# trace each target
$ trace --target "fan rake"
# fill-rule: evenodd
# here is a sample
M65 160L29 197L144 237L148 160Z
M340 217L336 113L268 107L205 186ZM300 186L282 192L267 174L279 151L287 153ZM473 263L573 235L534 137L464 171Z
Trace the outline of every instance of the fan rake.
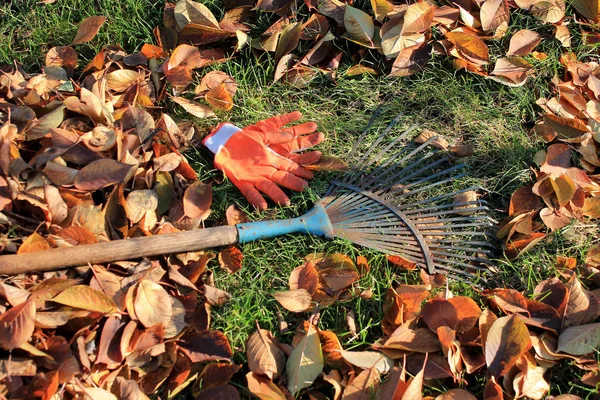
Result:
M41 252L0 256L0 274L12 274L59 269L64 267L109 262L156 255L192 251L274 237L291 233L307 233L332 239L337 237L388 254L400 256L426 270L429 274L442 273L459 280L470 281L490 268L489 259L495 247L487 240L494 237L490 232L496 222L486 215L488 209L482 200L455 202L456 195L481 188L475 187L452 190L457 180L466 175L464 165L456 165L452 154L434 148L437 138L433 137L421 144L415 144L407 138L416 130L416 124L400 134L395 134L395 127L401 115L397 116L369 146L363 146L369 137L369 132L378 115L376 111L347 158L350 169L335 178L326 194L306 215L292 219L244 223L233 226L226 226L48 250Z

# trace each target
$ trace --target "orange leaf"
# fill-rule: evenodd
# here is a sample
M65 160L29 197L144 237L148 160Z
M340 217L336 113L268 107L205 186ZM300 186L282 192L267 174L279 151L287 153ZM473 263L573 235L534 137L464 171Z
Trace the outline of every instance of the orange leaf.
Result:
M461 32L449 32L445 35L451 43L455 45L458 52L468 60L478 65L485 65L489 60L489 49L481 39L473 35Z
M94 38L103 24L107 18L103 16L90 16L81 22L75 37L71 44L79 44L83 43L88 42Z
M242 267L243 254L239 248L235 246L230 246L225 249L218 254L218 260L222 268L227 269L232 274L240 270Z
M17 254L21 254L31 252L35 252L39 251L48 250L50 247L47 241L40 235L36 232L35 232L25 239L22 244L18 249Z
M36 310L35 301L30 297L28 300L4 312L0 317L0 344L4 349L9 350L17 348L29 340L32 335L35 328L35 318Z
M514 314L513 315L499 318L494 322L488 332L485 344L485 355L488 372L492 375L498 377L505 375L516 362L521 355L531 348L532 344L529 336L529 332L525 324L518 315Z
M312 307L312 298L309 292L304 289L298 289L294 290L274 293L273 295L278 302L285 308L290 311L295 312L302 312L307 310Z
M291 290L301 289L305 289L312 295L316 292L319 287L319 280L318 273L313 263L308 261L302 265L294 269L291 273L289 279L289 285Z
M233 106L233 100L231 95L226 89L225 83L221 83L221 84L210 90L205 96L205 100L215 109L226 111L232 110Z

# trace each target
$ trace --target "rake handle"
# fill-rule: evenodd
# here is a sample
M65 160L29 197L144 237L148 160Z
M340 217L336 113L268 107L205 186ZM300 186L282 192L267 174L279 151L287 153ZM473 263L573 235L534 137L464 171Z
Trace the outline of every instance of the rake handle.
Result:
M33 272L49 271L68 267L125 260L129 259L173 253L180 253L233 244L238 241L238 232L236 226L221 226L219 227L172 233L167 234L104 242L94 244L52 249L44 251L0 256L0 274L11 275Z

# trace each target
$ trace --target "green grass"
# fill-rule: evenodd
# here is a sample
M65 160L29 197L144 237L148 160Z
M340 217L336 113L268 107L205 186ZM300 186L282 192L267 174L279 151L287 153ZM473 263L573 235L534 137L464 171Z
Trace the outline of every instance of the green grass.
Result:
M538 31L546 37L537 50L550 55L546 61L533 61L537 74L522 88L509 88L477 76L454 71L448 58L436 56L422 72L407 78L365 77L345 77L344 72L350 65L346 54L335 85L319 76L308 88L298 89L271 82L275 67L272 58L263 57L259 64L248 49L226 63L202 70L199 77L212 68L223 70L235 78L239 85L233 111L218 113L218 119L244 126L270 116L295 110L302 110L306 120L315 120L328 139L319 147L324 153L343 157L376 108L383 106L376 128L381 130L399 111L404 113L401 128L416 122L449 138L475 144L476 155L464 161L470 166L470 177L460 183L484 186L486 199L498 220L504 217L512 191L531 181L532 156L545 145L526 134L540 112L534 100L549 93L548 81L561 69L557 60L562 51L550 28L542 26L530 16L524 14L512 19L509 35L524 27ZM286 236L278 239L243 245L244 267L232 276L212 262L216 286L229 292L233 297L226 305L213 309L212 328L224 330L235 350L235 362L245 363L244 342L257 321L264 328L275 332L279 328L275 312L280 311L290 327L290 332L280 337L289 344L295 328L307 315L285 312L272 297L272 293L286 289L290 271L301 264L305 255L317 252L342 252L354 258L360 254L368 256L372 271L358 282L359 289L373 288L373 297L367 301L356 296L347 302L340 302L321 311L320 327L336 332L345 348L363 348L381 337L382 300L390 285L401 283L419 283L418 275L391 266L381 254L352 246L340 240L329 242L312 237ZM91 43L75 46L79 56L79 71L105 44L119 44L128 52L135 52L145 43L153 43L152 29L162 21L163 1L137 0L60 0L50 5L38 5L29 0L0 4L0 65L19 61L28 72L36 72L43 66L45 54L50 47L70 43L81 20L90 15L106 15L108 20ZM557 254L582 259L588 247L599 238L595 229L576 224L552 235L534 250L513 261L498 259L499 272L490 279L489 287L511 287L531 294L539 280L555 275L554 264ZM327 186L330 174L318 173L307 192L291 194L292 207L270 211L268 215L283 218L295 216L310 208ZM214 225L223 223L225 209L234 202L249 212L254 220L263 216L252 212L243 198L228 182L214 185L213 214L207 224ZM581 372L574 368L554 368L551 395L572 392L585 397L593 392L587 388L577 387L576 376ZM221 177L213 168L210 152L199 147L186 155L203 180ZM352 341L345 320L346 310L354 311L359 336ZM470 286L458 283L450 285L455 294L472 296L481 301L479 294ZM490 42L491 52L500 56L508 46L508 38ZM275 20L270 14L261 14L254 29L259 32ZM474 379L468 389L481 395L482 381ZM181 108L169 106L172 115L188 119ZM196 121L207 132L216 120ZM216 16L222 15L219 2L209 3ZM246 395L242 374L234 380ZM353 46L341 41L340 48L349 51ZM358 5L367 8L369 1L358 1ZM576 47L576 51L588 52L593 50ZM580 235L583 228L589 235Z

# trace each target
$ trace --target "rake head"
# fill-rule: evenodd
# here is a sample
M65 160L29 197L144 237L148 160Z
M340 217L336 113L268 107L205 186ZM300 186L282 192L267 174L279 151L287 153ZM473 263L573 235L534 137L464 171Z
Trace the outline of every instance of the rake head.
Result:
M426 269L429 274L440 273L446 274L456 279L470 281L477 275L488 270L491 265L489 258L495 248L490 241L494 237L491 231L497 222L486 215L487 208L484 201L478 200L455 202L456 196L462 193L482 189L478 187L455 189L456 180L465 176L464 165L455 165L452 154L436 150L431 144L438 138L434 137L419 145L407 139L415 130L416 124L399 134L393 134L393 129L402 115L397 116L366 150L360 151L368 132L377 116L376 112L353 148L348 159L351 173L342 174L332 181L331 187L320 203L324 206L333 227L334 236L392 255L398 255Z

